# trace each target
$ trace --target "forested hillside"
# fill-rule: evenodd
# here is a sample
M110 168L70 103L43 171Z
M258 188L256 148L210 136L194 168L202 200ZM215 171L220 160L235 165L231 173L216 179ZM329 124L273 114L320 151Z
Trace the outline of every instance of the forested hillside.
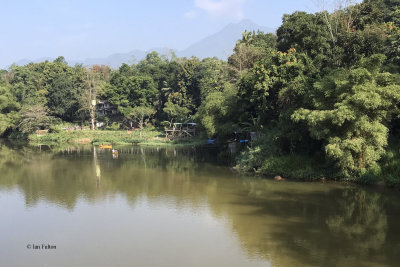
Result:
M29 133L64 121L85 124L90 122L92 100L107 100L118 108L119 113L102 118L107 124L122 128L143 127L146 121L158 127L177 122L197 121L208 137L215 137L221 140L228 140L233 131L260 132L259 138L239 156L237 169L304 179L330 178L355 180L366 183L373 183L382 180L392 186L400 183L399 135L400 125L399 115L400 91L400 0L366 0L360 4L344 7L332 13L322 12L313 14L298 12L283 16L282 23L275 35L261 32L244 32L227 61L211 58L200 60L196 58L166 58L154 52L147 55L145 59L134 65L123 64L118 70L113 71L106 66L97 66L87 69L79 65L70 68L61 56L53 62L32 63L24 66L12 66L7 70L1 71L0 92L0 133L5 136Z

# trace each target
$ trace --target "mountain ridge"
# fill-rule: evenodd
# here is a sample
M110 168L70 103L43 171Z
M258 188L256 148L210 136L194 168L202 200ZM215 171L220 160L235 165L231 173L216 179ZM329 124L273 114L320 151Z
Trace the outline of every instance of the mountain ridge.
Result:
M233 49L236 43L241 37L242 32L246 31L255 31L259 30L268 33L275 33L274 29L258 25L249 19L245 19L237 23L231 23L227 25L219 31L204 38L188 46L187 48L180 51L166 47L161 47L145 50L134 49L125 53L115 53L105 57L101 57L87 58L83 60L67 60L69 65L82 64L85 66L98 65L107 65L114 69L119 67L122 63L133 64L138 62L144 58L150 52L155 51L162 55L167 55L173 52L180 57L190 57L194 56L202 59L208 57L215 57L226 60L233 51ZM23 59L13 64L20 65L25 65L31 62L35 63L55 59L48 57L43 57L35 60Z

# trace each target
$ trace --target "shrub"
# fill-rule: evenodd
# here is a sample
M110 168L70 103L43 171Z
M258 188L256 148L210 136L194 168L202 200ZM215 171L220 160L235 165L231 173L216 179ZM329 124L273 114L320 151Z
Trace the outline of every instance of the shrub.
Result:
M305 180L313 180L322 178L324 176L320 163L313 158L308 156L288 155L286 156L280 156L270 157L265 160L261 168L261 173L268 175L279 175L285 177L296 179Z
M57 133L61 132L61 128L60 126L56 126L52 125L49 127L49 131L47 132L52 133Z
M113 122L112 124L106 127L106 130L111 130L115 131L121 129L121 124L117 122Z

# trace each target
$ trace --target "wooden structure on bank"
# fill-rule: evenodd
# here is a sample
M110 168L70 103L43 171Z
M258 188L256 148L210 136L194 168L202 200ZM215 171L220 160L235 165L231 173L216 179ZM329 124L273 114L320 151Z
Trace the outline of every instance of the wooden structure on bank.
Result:
M195 136L196 132L196 123L174 123L172 128L167 129L165 130L166 136L166 138L187 137Z

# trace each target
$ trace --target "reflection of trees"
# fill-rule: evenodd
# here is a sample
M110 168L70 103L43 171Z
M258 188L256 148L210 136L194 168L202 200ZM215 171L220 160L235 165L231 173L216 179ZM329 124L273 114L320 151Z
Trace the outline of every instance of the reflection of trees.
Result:
M117 193L126 194L129 199L134 200L140 195L157 196L168 194L168 190L172 190L177 183L187 187L190 182L189 177L193 175L198 166L194 157L194 151L180 150L176 153L171 149L162 149L161 153L156 148L144 149L139 147L127 149L121 148L119 160L111 160L111 152L97 149L93 150L93 147L69 147L56 153L49 151L40 153L34 149L22 147L15 150L3 145L0 150L0 170L2 174L0 178L0 187L13 187L18 186L24 193L28 205L34 205L42 198L69 208L73 208L78 198L83 197L89 201L93 201L98 198L103 198ZM101 184L99 182L101 173Z
M27 205L34 205L41 199L72 209L78 200L83 198L90 202L116 195L124 195L132 205L141 197L146 197L149 202L156 205L165 201L177 207L193 208L194 213L197 208L207 206L216 217L224 221L241 243L243 248L250 257L264 258L279 266L317 265L322 266L382 264L389 265L400 261L400 254L398 237L400 233L397 229L398 215L389 217L389 211L396 214L400 208L398 195L389 196L358 188L305 183L283 183L259 179L238 179L226 169L212 164L213 158L202 150L163 148L119 147L119 159L113 160L110 152L91 148L73 147L54 153L50 151L38 153L33 149L21 148L14 150L2 145L0 149L0 190L5 187L17 187L25 196ZM101 172L101 183L97 182Z
M387 223L387 218L383 208L383 203L381 195L377 193L369 193L363 190L348 190L343 192L342 199L339 200L340 203L338 213L329 217L326 222L330 230L335 233L341 233L348 241L356 241L357 246L357 250L366 255L371 250L379 250L385 242Z
M48 151L39 153L34 149L22 147L15 150L3 145L0 150L0 171L2 175L0 177L0 187L17 187L24 192L26 203L29 206L35 205L40 199L45 199L68 208L73 208L79 196L83 195L88 199L93 199L97 189L92 184L92 179L86 179L92 175L93 169L87 167L87 162L80 159L70 160L61 157L57 157L52 153Z
M12 150L6 146L4 144L0 143L0 171L1 175L0 184L3 187L12 187L16 184L12 174L19 171L20 166L24 165L25 161L30 160L26 158L25 158L19 153L16 152Z
M323 266L368 266L376 264L399 262L399 255L394 253L388 253L385 238L388 232L394 232L396 228L388 229L388 225L383 196L378 193L370 193L358 188L347 188L297 183L277 183L265 180L244 180L240 189L225 202L225 206L216 207L210 205L217 214L229 217L232 227L239 237L243 245L252 256L263 255L277 266L308 266L312 265ZM220 192L214 197L219 198L227 195Z

